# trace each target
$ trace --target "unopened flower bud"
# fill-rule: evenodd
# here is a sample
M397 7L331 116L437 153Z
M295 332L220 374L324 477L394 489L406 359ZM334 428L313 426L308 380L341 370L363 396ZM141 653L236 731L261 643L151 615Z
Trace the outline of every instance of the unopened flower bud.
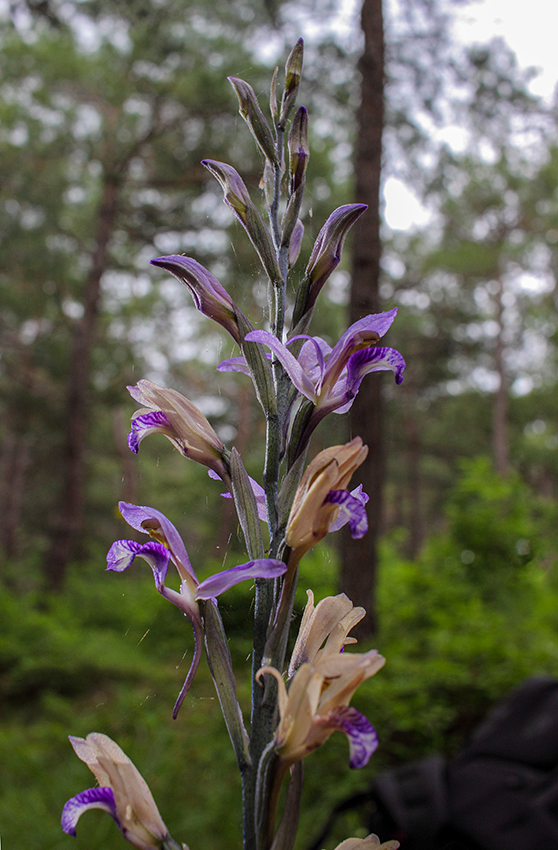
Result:
M347 839L337 846L334 850L397 850L400 846L399 842L395 840L390 840L380 844L380 839L374 834L369 834L365 839L353 838Z
M302 38L299 38L287 60L285 68L285 87L282 100L279 127L284 128L295 102L302 74L304 44Z
M228 164L212 160L203 160L201 164L210 171L219 182L223 189L225 202L233 211L245 226L246 220L247 208L253 205L247 188L244 182L236 170Z
M289 247L289 267L291 267L295 264L300 252L304 233L304 226L301 220L298 219L293 230Z
M257 143L265 157L272 162L277 162L277 154L275 142L270 127L259 105L255 92L249 84L239 78L229 77L229 81L235 90L239 101L239 112L248 125Z
M275 283L281 280L281 274L277 262L276 254L270 234L249 194L248 190L239 174L232 166L218 161L208 160L203 160L202 164L213 174L222 186L224 193L224 201L232 210L245 229L251 241L259 256L263 266L271 281Z
M307 166L310 151L308 141L308 113L305 107L301 106L296 113L292 123L288 139L289 159L289 163L291 183L291 193L294 193L301 184L304 178Z

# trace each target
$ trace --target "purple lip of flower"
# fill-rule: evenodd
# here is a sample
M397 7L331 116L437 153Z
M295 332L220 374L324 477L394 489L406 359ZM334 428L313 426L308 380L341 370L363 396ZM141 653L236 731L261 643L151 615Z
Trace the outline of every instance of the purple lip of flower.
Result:
M350 757L349 766L353 769L358 769L365 766L378 746L378 739L376 731L367 718L351 706L341 706L316 720L319 724L342 732L348 737L350 748Z
M198 601L214 600L217 596L244 580L259 578L275 578L284 574L288 566L284 562L273 559L256 559L244 564L222 571L199 582L193 570L183 541L173 524L160 512L155 509L119 502L119 511L132 528L155 538L143 544L128 540L118 540L111 547L107 555L107 570L122 572L129 567L137 556L143 558L152 568L156 587L159 593L179 608L189 618L194 634L194 651L191 665L173 711L175 718L194 677L201 658L203 629ZM172 559L181 579L180 593L166 586L165 582L169 563Z
M336 532L349 523L350 534L356 539L363 537L368 529L368 521L365 506L369 502L369 497L363 490L362 483L352 491L344 490L331 490L326 498L326 502L338 505L339 513L329 528L329 533ZM264 489L254 479L249 478L255 496L259 519L267 522L267 512ZM209 469L208 474L213 480L222 480L213 470ZM222 492L221 496L228 499L232 498L230 492Z
M330 533L338 530L348 523L351 536L356 539L362 538L366 533L368 529L368 521L365 506L369 499L368 495L363 492L362 485L360 485L351 492L347 490L333 490L329 492L326 498L326 503L338 505L340 509L338 515L329 528Z
M106 811L112 816L120 829L123 828L117 816L113 790L109 787L97 787L83 791L67 801L63 809L61 822L63 831L71 836L76 837L76 825L80 817L85 811L96 808Z
M168 255L150 261L153 265L167 270L188 287L193 297L197 309L218 323L229 332L235 341L240 345L241 341L237 317L243 315L228 293L216 278L198 262L192 258L181 255Z

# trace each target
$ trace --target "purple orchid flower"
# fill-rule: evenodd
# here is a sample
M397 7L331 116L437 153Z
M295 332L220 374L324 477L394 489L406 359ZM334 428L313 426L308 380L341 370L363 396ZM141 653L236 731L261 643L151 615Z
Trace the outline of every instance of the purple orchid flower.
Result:
M393 348L373 346L387 331L395 319L397 307L388 312L370 315L354 323L342 336L333 349L322 338L303 335L294 337L285 345L269 332L261 330L251 331L245 339L266 345L282 364L296 389L316 406L306 428L304 443L324 416L332 412L345 413L351 406L364 376L370 372L388 370L393 371L397 384L401 383L406 363L401 354ZM217 366L220 371L234 371L248 374L248 367L243 357L235 357L224 361ZM288 345L298 339L305 340L297 359L289 350Z
M107 555L107 570L121 572L127 569L137 556L142 557L152 568L156 587L159 593L179 608L188 617L194 633L194 651L191 665L173 711L175 719L193 679L201 658L203 626L198 601L215 600L215 597L242 581L257 578L275 578L285 573L287 567L284 562L272 559L257 559L218 573L199 582L190 562L185 546L176 528L163 514L154 508L138 506L120 501L119 510L126 522L137 531L151 535L152 539L144 544L129 540L118 540L111 547ZM171 560L177 570L181 582L179 591L167 587L165 582L168 567Z

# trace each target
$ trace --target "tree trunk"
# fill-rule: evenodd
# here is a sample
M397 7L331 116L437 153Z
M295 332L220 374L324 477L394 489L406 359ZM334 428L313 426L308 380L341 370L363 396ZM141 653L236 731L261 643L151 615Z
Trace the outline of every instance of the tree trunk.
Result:
M361 22L365 40L360 66L362 78L360 107L357 114L358 130L355 165L355 201L368 204L369 209L356 225L353 247L353 263L349 321L353 323L364 316L379 310L379 282L381 247L380 238L380 186L384 100L384 42L382 0L363 0ZM353 540L347 532L343 544L342 573L341 579L342 589L356 605L362 605L367 611L367 615L353 631L356 637L364 638L372 635L376 631L375 588L377 561L377 544L381 526L384 465L382 445L382 410L381 385L378 375L369 375L363 382L350 412L350 430L352 435L360 435L369 448L368 457L359 470L359 479L371 498L368 506L369 532L362 540Z
M505 366L503 333L504 333L502 314L503 310L502 296L503 292L502 282L498 280L499 287L496 294L496 320L498 324L498 333L496 338L495 365L499 380L499 384L494 397L493 416L493 452L495 468L500 475L505 476L509 471L508 418L508 393L507 378Z
M84 313L75 326L69 370L66 406L65 438L62 453L62 489L52 541L45 563L45 570L48 586L55 591L60 589L82 525L85 487L86 457L86 439L88 419L88 397L91 353L97 321L101 279L107 266L109 242L112 236L117 209L118 181L109 173L105 179L98 217L98 226L95 246L91 259L91 267L86 281L83 301Z
M2 495L0 503L0 509L2 520L0 527L0 543L8 560L16 555L18 551L22 509L25 490L26 474L29 464L30 457L28 436L24 431L20 431L16 428L9 431L6 437L3 449L2 468Z

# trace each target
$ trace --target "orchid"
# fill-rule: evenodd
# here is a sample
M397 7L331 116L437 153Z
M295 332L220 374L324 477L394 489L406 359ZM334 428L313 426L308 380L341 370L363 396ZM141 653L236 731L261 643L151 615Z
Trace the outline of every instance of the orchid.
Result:
M274 743L277 753L283 764L291 765L303 758L326 741L335 730L341 731L347 736L350 746L350 768L363 768L377 747L378 743L376 732L368 720L349 703L358 686L381 668L386 661L375 649L360 655L339 652L336 656L328 655L314 664L304 663L298 668L291 681L288 691L279 672L274 667L262 667L257 675L259 679L267 672L277 680L279 692L278 699L280 720L275 732Z
M294 550L296 560L323 538L331 530L337 530L348 521L352 536L358 539L366 533L368 524L365 507L368 498L359 487L350 494L346 487L354 472L367 456L368 450L359 437L355 437L352 441L342 446L333 446L319 453L308 466L297 489L286 528L286 543ZM339 519L339 512L343 511L343 517Z
M157 590L161 595L180 609L189 619L194 635L194 652L190 667L174 708L172 716L176 716L197 670L201 658L203 629L199 601L209 601L235 585L245 580L257 578L275 578L283 574L287 568L284 562L268 558L256 559L213 575L200 582L193 569L182 539L174 525L159 511L153 508L134 505L120 501L119 510L126 522L137 531L150 535L152 539L144 544L131 540L118 540L111 547L107 555L107 570L121 572L129 567L137 556L143 558L152 569ZM165 586L168 565L172 560L180 579L180 591Z
M82 792L69 800L64 807L62 817L62 827L65 832L75 837L77 823L83 812L96 808L105 810L112 816L125 838L133 845L141 850L160 850L164 847L178 846L170 839L169 832L160 815L148 785L132 762L115 742L107 736L99 733L91 733L84 739L71 736L69 739L76 754L92 771L100 786Z
M144 406L132 416L132 429L128 437L128 444L131 451L137 454L141 441L150 433L163 433L182 454L212 469L222 478L228 479L228 470L225 447L206 418L193 403L175 390L162 388L147 380L141 379L136 386L129 386L128 390L133 399Z
M250 331L244 339L266 345L281 363L297 391L314 405L302 441L306 443L311 433L320 421L331 412L344 413L350 409L365 374L377 371L392 371L398 384L402 383L405 361L396 349L373 346L385 334L395 319L397 308L387 312L368 316L351 325L333 348L321 338L302 335L294 337L285 345L272 334L263 330ZM224 361L217 366L220 371L232 371L250 374L244 357L235 357ZM305 340L297 359L291 352L288 346L301 339Z

